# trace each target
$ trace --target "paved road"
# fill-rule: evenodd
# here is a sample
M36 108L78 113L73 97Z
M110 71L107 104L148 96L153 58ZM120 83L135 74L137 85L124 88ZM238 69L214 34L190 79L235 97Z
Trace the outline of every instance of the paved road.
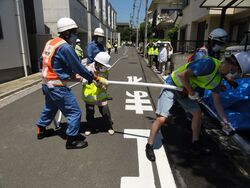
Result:
M241 175L210 139L204 136L204 141L212 147L212 154L208 156L199 156L191 155L189 151L190 130L186 122L179 116L175 121L175 125L170 124L162 130L167 139L162 139L160 133L155 145L157 157L157 163L152 163L145 159L144 149L150 126L155 117L154 111L156 102L160 89L154 88L109 85L109 92L113 99L109 103L114 123L115 135L111 136L107 133L98 112L96 114L95 133L87 137L89 144L87 148L80 150L65 150L65 119L62 120L62 129L56 132L54 136L41 140L36 140L36 128L34 124L38 117L44 102L40 89L0 109L1 124L0 129L1 134L0 141L0 187L45 187L104 188L143 188L166 187L247 187L249 181ZM152 70L148 68L133 48L122 48L118 54L112 54L112 68L109 80L136 81L160 83L159 79ZM85 115L84 104L81 100L81 86L77 85L73 90L79 101ZM84 114L82 120L82 132L86 123ZM172 111L182 114L181 109L177 108ZM161 142L165 142L165 150Z

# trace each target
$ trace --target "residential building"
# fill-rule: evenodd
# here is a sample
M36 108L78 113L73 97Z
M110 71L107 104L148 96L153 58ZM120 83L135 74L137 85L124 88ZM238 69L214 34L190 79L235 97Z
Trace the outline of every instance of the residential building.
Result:
M218 4L224 4L228 3L233 0L225 1L221 0L217 1L213 1L216 4L214 5L210 7L201 6L206 2L211 5L212 5L212 1L203 0L183 0L183 9L182 11L183 15L180 20L179 25L178 40L180 41L179 46L179 51L192 51L204 44L207 39L210 32L221 25L222 13L222 7L216 7ZM249 8L239 8L232 6L226 10L226 15L223 21L224 29L229 33L231 41L238 42L242 39L244 34L250 27L250 13ZM250 0L241 0L237 3L244 2L246 6L250 7Z
M104 29L106 41L109 37L112 41L117 37L116 30L117 14L108 0L0 0L0 54L1 58L0 69L0 83L19 78L39 71L38 62L45 44L50 38L58 35L56 27L57 20L62 17L69 17L75 20L79 27L79 37L82 42L82 46L84 49L88 42L92 40L92 36L95 28L100 27ZM106 42L104 39L104 45Z
M38 59L46 41L50 38L50 35L46 34L44 25L42 4L42 0L23 0L2 0L0 3L0 58L1 56L0 71L1 76L0 79L0 83L19 78L32 73L37 72L39 70L37 62Z
M175 20L176 19L170 16L173 15L174 12L178 12L182 10L182 0L152 0L152 1L149 7L149 17L148 19L154 29L153 32L154 32L154 36L152 37L160 39L167 38L167 32L170 28L174 27Z
M81 40L84 47L91 41L95 28L100 27L104 30L105 36L104 45L108 37L112 40L115 38L116 14L115 10L112 7L110 3L106 0L52 0L54 1L48 0L43 0L44 10L44 16L45 24L50 28L53 35L57 35L56 28L56 23L59 18L64 17L69 17L75 20L78 25L79 29L79 37Z
M250 4L250 0L235 0L237 1L229 0L225 1L221 0L157 0L153 0L149 8L149 20L152 25L154 29L154 38L162 39L168 37L166 36L168 29L174 26L178 27L178 39L172 43L178 43L173 45L176 51L193 51L197 48L203 45L207 41L209 33L214 29L221 26L228 32L230 36L230 40L233 42L239 42L243 37L245 33L250 27L250 10L249 12ZM232 3L226 10L224 20L222 14L222 8L230 4Z

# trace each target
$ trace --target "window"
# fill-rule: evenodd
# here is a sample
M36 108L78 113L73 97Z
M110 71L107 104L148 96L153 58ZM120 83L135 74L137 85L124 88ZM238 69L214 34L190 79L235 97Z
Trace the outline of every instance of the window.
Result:
M3 39L2 24L1 23L1 16L0 18L0 39Z

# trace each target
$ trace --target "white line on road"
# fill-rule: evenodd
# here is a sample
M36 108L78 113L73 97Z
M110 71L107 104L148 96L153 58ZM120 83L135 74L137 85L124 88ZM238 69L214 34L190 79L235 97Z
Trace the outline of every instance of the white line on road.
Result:
M135 136L137 135L148 136L149 134L149 130L143 130L129 129L125 129L124 132L124 138L135 139L137 139L138 156L139 172L139 177L122 177L121 180L121 188L155 188L155 184L154 179L153 170L151 162L146 158L145 153L145 146L147 142L147 138L143 137Z
M124 132L124 138L135 139L137 139L138 156L139 172L139 177L122 177L121 180L121 188L130 188L134 187L139 188L155 188L155 184L153 171L152 164L146 157L145 152L145 146L147 142L147 138L149 135L149 130L137 129L125 129ZM176 188L176 186L166 154L162 145L161 140L162 137L160 133L159 133L156 138L155 144L154 145L154 149L156 157L156 163L159 176L160 182L162 188Z
M125 51L122 57L121 57L116 61L115 62L111 67L110 69L116 65L116 63L122 59L127 58L128 57L127 53L128 51L126 46Z

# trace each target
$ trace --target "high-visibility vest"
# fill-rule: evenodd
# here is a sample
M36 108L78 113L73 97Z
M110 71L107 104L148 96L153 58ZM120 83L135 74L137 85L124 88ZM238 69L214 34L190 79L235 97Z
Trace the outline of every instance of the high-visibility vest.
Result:
M109 98L109 96L107 92L103 89L98 87L93 83L89 84L85 84L82 89L82 99L86 102L94 102L101 101L105 99ZM107 78L109 73L110 72L106 71L103 73L99 73L98 75L103 77L106 78Z
M83 51L81 47L79 46L81 45L76 45L75 47L75 51L78 57L81 59L83 58Z
M46 44L42 54L43 59L42 64L42 76L44 80L59 80L59 78L55 72L54 71L51 64L52 58L54 55L58 47L63 44L67 42L61 38L57 37L56 38L49 40Z
M148 51L148 55L154 55L154 47L149 47Z
M107 47L108 49L112 48L111 44L109 43L111 42L107 42Z
M115 42L114 47L117 48L118 46L117 42L116 44Z
M154 55L158 55L157 56L159 55L159 51L158 48L155 48L154 51Z
M194 77L190 77L189 83L190 82L192 88L201 87L199 88L209 89L209 90L213 89L219 85L221 81L221 76L218 71L219 67L221 63L222 62L217 59L209 57L205 57L207 58L211 58L214 63L215 63L215 67L212 73L208 75ZM178 75L180 73L187 69L187 67L189 63L186 63L173 72L172 72L171 76L173 81L177 87L183 87L182 81L181 80Z

